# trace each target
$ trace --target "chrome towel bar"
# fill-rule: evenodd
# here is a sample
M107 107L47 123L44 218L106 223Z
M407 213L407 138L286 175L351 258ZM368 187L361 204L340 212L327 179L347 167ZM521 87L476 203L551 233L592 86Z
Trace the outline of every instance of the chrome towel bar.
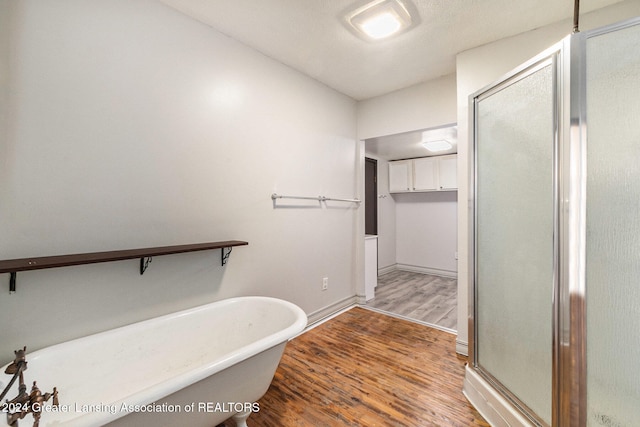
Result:
M272 200L281 199L295 199L312 200L316 200L321 202L332 201L348 202L360 204L362 200L357 199L334 198L323 196L310 197L308 196L286 196L273 193L271 196Z

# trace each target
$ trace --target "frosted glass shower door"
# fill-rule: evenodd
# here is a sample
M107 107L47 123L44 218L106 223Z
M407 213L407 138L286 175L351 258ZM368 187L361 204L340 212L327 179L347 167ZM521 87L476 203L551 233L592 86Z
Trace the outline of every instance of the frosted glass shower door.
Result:
M606 426L628 427L640 425L640 233L640 93L640 23L598 34L586 40L586 106L587 140L586 226L587 372L587 427Z
M476 133L475 138L475 172L476 176L475 203L475 362L477 369L520 405L525 407L534 419L550 425L552 407L552 309L554 285L554 238L555 210L554 206L555 112L554 78L556 65L553 57L537 64L475 98Z

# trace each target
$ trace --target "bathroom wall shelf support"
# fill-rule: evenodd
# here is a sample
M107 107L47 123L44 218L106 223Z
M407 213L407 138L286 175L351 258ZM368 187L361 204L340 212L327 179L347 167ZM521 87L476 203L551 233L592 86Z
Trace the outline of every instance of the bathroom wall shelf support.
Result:
M140 275L143 275L153 258L151 257L141 257L140 260Z
M230 256L231 252L233 248L231 247L227 248L222 248L221 251L221 265L224 266L227 262Z
M16 289L17 272L97 263L134 259L140 259L140 275L146 270L153 256L157 256L190 252L221 249L221 265L226 265L233 247L249 245L246 241L231 240L225 241L156 247L76 254L6 260L0 260L0 273L10 273L9 292L14 293Z

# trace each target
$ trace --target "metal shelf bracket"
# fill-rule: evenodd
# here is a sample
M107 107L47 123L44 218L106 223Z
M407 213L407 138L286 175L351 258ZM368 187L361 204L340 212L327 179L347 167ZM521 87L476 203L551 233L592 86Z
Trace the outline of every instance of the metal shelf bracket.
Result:
M224 266L227 262L229 258L233 248L231 247L227 248L221 248L221 265ZM225 255L225 250L227 250L228 248L228 250Z
M141 257L140 260L140 275L143 275L146 270L151 262L152 262L152 257Z
M10 272L10 279L9 292L10 294L14 294L16 291L16 284L17 272Z

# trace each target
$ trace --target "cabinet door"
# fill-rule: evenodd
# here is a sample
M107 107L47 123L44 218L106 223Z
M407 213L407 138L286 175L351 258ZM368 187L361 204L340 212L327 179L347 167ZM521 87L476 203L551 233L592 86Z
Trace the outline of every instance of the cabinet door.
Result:
M410 191L411 163L411 161L398 161L389 163L389 191L390 193Z
M428 191L437 190L436 160L435 158L422 158L414 160L414 174L413 191Z
M458 188L457 183L457 156L449 156L440 158L439 163L439 178L440 190L454 190Z

